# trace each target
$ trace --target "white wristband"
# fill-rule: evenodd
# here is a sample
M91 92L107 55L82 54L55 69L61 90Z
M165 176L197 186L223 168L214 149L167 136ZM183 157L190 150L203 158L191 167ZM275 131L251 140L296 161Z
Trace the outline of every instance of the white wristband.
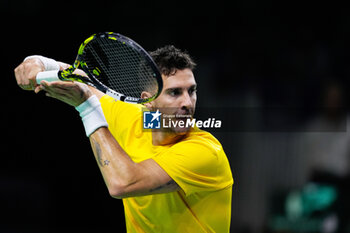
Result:
M49 71L58 70L60 69L58 62L53 59L38 55L33 55L25 58L24 61L28 60L29 59L38 59L43 63L45 70L45 71Z
M78 106L77 105L76 109L80 114L85 130L87 138L88 137L95 131L99 128L104 127L108 127L108 124L103 113L101 105L98 98L94 95Z

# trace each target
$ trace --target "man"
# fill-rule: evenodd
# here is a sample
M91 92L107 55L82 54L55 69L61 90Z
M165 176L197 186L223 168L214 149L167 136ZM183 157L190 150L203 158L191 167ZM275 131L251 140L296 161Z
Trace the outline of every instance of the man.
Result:
M86 129L96 159L111 196L123 199L127 231L131 233L136 232L183 232L229 232L231 213L231 202L233 179L228 161L220 143L209 133L204 131L191 129L182 130L173 126L166 130L147 132L141 129L142 111L142 106L117 101L93 88L81 83L73 82L50 82L42 81L40 85L36 85L35 77L38 72L45 70L47 58L33 56L28 58L14 70L18 85L25 90L45 91L48 96L55 98L75 107L79 111L85 125L84 113L98 112L101 106L104 112L95 118L103 122L91 130ZM163 90L157 99L144 105L150 110L165 109L175 114L193 114L195 109L197 97L196 90L197 85L192 71L196 65L187 53L181 51L173 46L166 46L150 53L162 73L163 83ZM83 109L94 98L99 99L89 111ZM58 63L60 69L67 68L68 64ZM147 97L151 93L144 91L141 97Z

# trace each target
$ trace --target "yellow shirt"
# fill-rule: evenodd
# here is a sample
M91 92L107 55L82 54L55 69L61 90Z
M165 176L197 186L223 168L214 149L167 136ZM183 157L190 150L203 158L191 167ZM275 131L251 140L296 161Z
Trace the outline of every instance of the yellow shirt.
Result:
M148 159L154 159L182 189L181 191L137 197L123 198L127 232L132 233L140 232L153 233L197 233L208 232L229 233L231 214L231 201L233 180L229 163L220 143L209 133L201 130L192 132L184 139L176 144L164 146L153 146L152 141L152 133L142 129L142 105L127 104L105 95L100 100L110 131L121 146L135 163Z

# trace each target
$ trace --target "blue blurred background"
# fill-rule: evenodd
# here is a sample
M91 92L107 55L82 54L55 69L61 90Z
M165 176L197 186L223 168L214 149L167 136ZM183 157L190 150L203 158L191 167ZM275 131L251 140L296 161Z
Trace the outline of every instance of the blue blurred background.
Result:
M2 0L0 4L2 71L0 129L3 136L0 169L0 232L125 232L125 227L122 201L110 198L98 169L78 115L74 109L42 95L24 91L17 87L12 70L28 55L39 54L69 63L73 62L79 45L87 37L96 32L105 31L119 32L133 39L150 51L170 43L189 52L198 64L195 74L198 84L198 107L211 110L214 117L218 110L223 118L223 127L231 122L243 126L239 129L234 127L213 133L222 143L230 162L235 181L232 204L231 232L244 233L279 232L350 232L348 176L349 172L348 92L350 70L348 66L349 59L350 19L347 6L335 3L318 4L292 2L240 1L233 2L149 1L72 1L50 2L42 0Z

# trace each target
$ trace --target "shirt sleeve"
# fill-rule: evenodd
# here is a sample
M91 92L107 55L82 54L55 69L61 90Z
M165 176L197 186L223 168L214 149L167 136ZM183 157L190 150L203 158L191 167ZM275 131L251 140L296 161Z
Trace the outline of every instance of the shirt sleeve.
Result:
M131 104L116 100L108 95L104 95L100 100L104 115L106 119L108 124L108 128L116 140L121 144L126 140L124 140L127 135L131 130L136 131L141 131L141 124L139 120L141 118L142 106L137 104Z
M221 146L221 145L210 139L202 139L200 140L190 140L182 142L176 144L168 150L154 157L153 158L183 190L187 196L195 192L212 191L223 189L233 184L232 173L226 156Z

